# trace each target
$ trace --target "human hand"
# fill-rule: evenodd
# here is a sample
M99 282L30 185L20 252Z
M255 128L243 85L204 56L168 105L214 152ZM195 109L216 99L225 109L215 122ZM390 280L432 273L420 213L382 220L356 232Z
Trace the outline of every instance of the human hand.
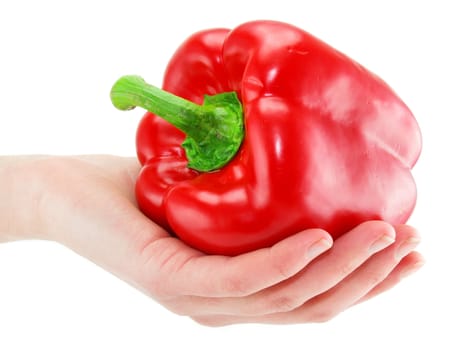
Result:
M134 182L139 170L136 160L110 156L48 157L34 163L31 174L41 183L37 187L46 189L35 209L40 215L35 226L40 237L60 242L141 290L176 314L189 316L201 324L216 326L238 323L297 323L326 321L348 308L385 291L398 283L403 276L422 266L422 256L413 250L420 240L415 229L406 225L393 227L383 222L373 221L364 223L333 242L328 233L318 229L307 230L294 235L271 247L234 257L209 256L187 246L152 222L139 211L134 200Z

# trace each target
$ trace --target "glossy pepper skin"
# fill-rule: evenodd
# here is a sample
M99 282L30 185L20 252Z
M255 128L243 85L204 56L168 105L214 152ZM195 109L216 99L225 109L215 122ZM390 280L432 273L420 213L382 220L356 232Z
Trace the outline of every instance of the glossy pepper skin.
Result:
M306 32L289 24L271 21L256 21L243 24L233 30L215 29L195 33L180 46L169 61L162 89L201 105L205 96L235 90L243 106L245 135L242 145L232 160L220 169L208 172L200 172L189 168L182 143L186 135L151 112L144 115L137 132L137 153L143 167L136 184L136 195L140 208L146 215L193 247L211 254L235 255L271 245L288 236L308 228L324 228L336 238L363 221L376 219L395 224L404 223L412 213L416 200L416 187L411 171L421 152L421 135L417 122L409 109L385 82L353 60Z

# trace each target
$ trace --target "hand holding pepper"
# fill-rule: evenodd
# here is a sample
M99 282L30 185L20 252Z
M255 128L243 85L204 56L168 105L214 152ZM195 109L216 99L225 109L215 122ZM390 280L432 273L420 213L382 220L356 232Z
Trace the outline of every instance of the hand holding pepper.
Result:
M191 248L170 235L143 215L136 205L134 194L134 183L140 168L136 160L110 156L82 156L78 157L36 157L0 158L0 241L33 238L54 240L63 244L141 290L175 313L189 316L203 324L214 326L246 322L269 323L291 323L320 322L329 319L355 304L373 297L398 283L400 279L420 266L423 258L413 250L418 241L417 233L412 227L401 225L394 227L379 221L366 222L332 242L331 236L323 230L313 229L295 234L270 247L234 257L207 255Z

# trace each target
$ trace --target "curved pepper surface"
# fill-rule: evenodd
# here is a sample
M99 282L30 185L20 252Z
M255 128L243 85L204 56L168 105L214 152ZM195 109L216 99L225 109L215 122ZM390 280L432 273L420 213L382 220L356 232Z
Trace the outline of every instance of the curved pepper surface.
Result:
M170 61L164 77L163 90L201 105L205 96L235 90L243 106L245 135L239 150L230 162L216 171L202 172L188 168L185 152L181 145L185 138L185 134L161 118L149 112L143 117L137 132L137 153L143 167L136 184L136 197L142 211L153 220L191 246L208 253L234 255L269 246L290 235L305 229L315 227L325 229L336 238L361 222L374 219L383 220L393 224L404 223L412 213L416 200L416 187L411 171L421 152L421 137L417 122L408 108L384 81L345 55L306 32L289 24L270 21L257 21L244 24L232 30L214 29L195 33L180 46Z

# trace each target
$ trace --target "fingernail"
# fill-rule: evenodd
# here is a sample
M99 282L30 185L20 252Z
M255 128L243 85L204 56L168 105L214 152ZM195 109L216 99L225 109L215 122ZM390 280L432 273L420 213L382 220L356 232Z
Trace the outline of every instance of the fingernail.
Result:
M371 255L381 250L395 242L395 237L391 234L384 234L383 236L377 239L369 249L369 252Z
M324 238L322 238L311 245L308 250L307 256L310 260L316 257L327 250L332 246L332 241Z
M422 260L420 261L419 261L412 266L408 268L401 272L401 278L404 278L414 273L420 269L421 268L422 268L425 263L426 262Z
M396 253L396 260L400 260L414 249L420 242L420 238L417 236L413 236L408 238L397 248L395 255Z

